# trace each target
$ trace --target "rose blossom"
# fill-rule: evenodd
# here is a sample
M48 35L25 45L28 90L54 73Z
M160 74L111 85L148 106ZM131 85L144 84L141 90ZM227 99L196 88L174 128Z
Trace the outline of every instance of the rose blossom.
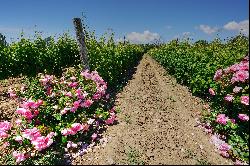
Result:
M65 95L65 96L72 97L73 97L72 93L71 92L67 92Z
M9 135L4 131L0 130L0 138L7 138Z
M241 96L241 103L245 105L249 105L249 96Z
M227 94L224 98L226 101L231 102L233 102L231 101L235 98L231 95Z
M20 119L18 119L14 122L18 125L20 125L22 122L22 120Z
M224 143L219 146L219 150L223 151L227 151L231 149L231 146L226 143Z
M209 88L209 93L214 96L215 95L215 91L211 88Z
M25 160L26 158L24 153L19 153L16 151L15 150L12 154L14 158L15 157L16 158L16 162L19 163Z
M40 131L35 127L31 129L25 129L23 133L22 131L22 137L26 138L30 140L35 140L36 138L41 136Z
M0 122L0 130L3 131L7 131L11 129L11 123L7 121L2 121L4 122Z
M221 72L223 72L222 69L218 69L215 74L213 79L216 81L220 79L223 73Z
M241 82L243 82L249 78L249 72L248 71L244 71L240 70L241 71L237 71L234 75L234 78L235 76L237 80Z
M93 100L87 99L89 100L85 100L84 103L81 104L81 107L86 107L86 108L90 107L93 103Z
M41 136L39 137L37 137L34 141L33 139L32 143L35 147L34 148L39 151L40 151L48 147L53 143L53 139L51 139L51 136L45 136L47 137Z
M71 128L72 130L77 132L78 131L82 130L83 128L83 126L79 123L75 123L71 125L72 127Z
M95 133L93 133L91 137L92 138L92 142L93 141L96 139L98 135Z
M235 86L233 90L234 94L235 93L241 92L240 91L242 88L243 87L239 87Z
M226 125L227 123L228 118L224 115L226 114L219 114L217 117L216 122L220 124Z
M249 120L249 116L245 114L239 114L238 117L240 119L243 121L248 121Z
M15 137L15 141L19 142L21 145L23 138L19 135Z

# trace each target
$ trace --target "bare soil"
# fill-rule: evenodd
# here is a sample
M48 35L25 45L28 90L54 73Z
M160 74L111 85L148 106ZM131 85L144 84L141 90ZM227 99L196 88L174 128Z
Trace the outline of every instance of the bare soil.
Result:
M21 86L24 79L23 77L19 77L17 78L11 78L3 80L0 80L0 121L7 120L9 121L14 119L15 113L14 115L18 103L15 101L10 99L7 93L10 87L14 89L15 88L20 89Z
M213 145L209 142L210 137L204 133L200 128L196 127L196 118L200 117L200 112L203 106L202 100L196 97L192 96L187 87L177 84L175 79L167 74L165 70L154 60L149 55L145 55L138 66L136 71L132 78L124 88L122 92L118 94L115 102L116 108L120 108L121 112L117 114L118 124L109 127L103 135L108 141L108 143L98 145L90 152L82 156L75 157L72 162L73 165L120 164L140 164L189 165L197 164L200 165L214 164L218 165L225 164L232 164L231 161L220 156Z

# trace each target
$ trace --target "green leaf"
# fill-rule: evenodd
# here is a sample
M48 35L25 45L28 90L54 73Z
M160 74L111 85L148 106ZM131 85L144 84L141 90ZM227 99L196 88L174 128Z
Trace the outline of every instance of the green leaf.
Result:
M67 136L62 136L62 143L66 143L67 141Z

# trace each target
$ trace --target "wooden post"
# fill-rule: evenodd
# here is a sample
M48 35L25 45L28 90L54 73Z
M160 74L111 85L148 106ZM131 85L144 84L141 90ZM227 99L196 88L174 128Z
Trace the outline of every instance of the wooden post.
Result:
M126 39L124 35L124 40L123 44L124 46L126 42L125 41L125 40Z
M89 69L87 70L91 69L89 67L88 60L87 49L85 43L85 36L83 32L81 21L81 19L79 18L73 18L74 28L75 26L76 35L78 43L80 50L80 59L84 68L84 70Z

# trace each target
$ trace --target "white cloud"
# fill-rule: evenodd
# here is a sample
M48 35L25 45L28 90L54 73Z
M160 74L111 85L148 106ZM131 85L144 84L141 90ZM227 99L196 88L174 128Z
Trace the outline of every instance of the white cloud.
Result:
M227 30L234 30L239 32L243 32L241 33L248 35L249 33L249 20L246 20L242 21L238 23L234 21L229 22L226 24L225 24L223 28Z
M211 34L217 32L219 29L216 27L211 27L207 25L201 25L197 28L199 29L205 33L210 35Z
M165 26L166 29L172 29L173 27L169 25Z
M160 39L160 35L157 33L153 33L148 30L144 31L143 33L133 32L130 33L126 35L126 39L134 43L145 43L152 42L152 41Z

